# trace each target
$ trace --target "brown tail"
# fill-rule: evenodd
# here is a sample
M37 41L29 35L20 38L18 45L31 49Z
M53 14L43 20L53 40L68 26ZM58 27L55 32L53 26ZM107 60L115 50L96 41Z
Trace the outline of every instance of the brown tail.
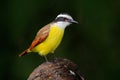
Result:
M21 57L27 54L28 53L28 49L19 54L20 58Z

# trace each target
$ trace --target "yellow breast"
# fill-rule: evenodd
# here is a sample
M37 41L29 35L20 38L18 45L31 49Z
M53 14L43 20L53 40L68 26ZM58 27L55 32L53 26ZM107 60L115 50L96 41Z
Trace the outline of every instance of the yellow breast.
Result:
M65 30L57 26L51 26L50 29L49 35L48 36L45 41L44 41L38 45L34 48L33 49L32 51L34 52L38 52L39 54L44 56L48 54L49 53L55 52L53 51L57 48L61 41L63 37L64 31Z

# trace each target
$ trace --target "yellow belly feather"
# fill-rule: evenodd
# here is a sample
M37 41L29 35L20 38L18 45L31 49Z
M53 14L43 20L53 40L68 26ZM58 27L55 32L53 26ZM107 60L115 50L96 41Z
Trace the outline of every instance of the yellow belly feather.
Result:
M36 47L32 49L33 52L37 52L41 55L45 56L46 55L49 53L53 53L56 48L57 48L61 41L63 37L64 31L65 30L56 26L51 26L49 35L48 36L45 41L44 41L36 46Z

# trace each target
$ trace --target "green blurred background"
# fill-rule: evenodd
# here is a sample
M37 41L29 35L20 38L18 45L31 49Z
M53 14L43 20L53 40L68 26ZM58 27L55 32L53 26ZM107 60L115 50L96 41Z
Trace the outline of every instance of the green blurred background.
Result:
M26 80L29 75L37 66L45 61L44 57L42 57L37 54L30 54L25 56L21 58L18 57L18 54L28 47L34 38L34 37L39 29L50 22L60 13L65 12L70 14L73 18L79 22L79 24L77 25L72 25L68 27L67 28L62 42L55 52L55 55L58 57L68 58L80 66L78 67L88 80L120 80L120 0L57 0L5 0L1 0L0 3L0 37L0 80ZM48 57L50 56L49 54Z

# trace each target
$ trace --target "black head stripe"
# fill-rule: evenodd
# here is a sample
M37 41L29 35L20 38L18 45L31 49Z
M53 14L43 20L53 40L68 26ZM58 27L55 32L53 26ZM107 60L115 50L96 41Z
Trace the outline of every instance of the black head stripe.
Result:
M63 17L59 17L55 19L56 23L58 21L68 21L70 19Z

